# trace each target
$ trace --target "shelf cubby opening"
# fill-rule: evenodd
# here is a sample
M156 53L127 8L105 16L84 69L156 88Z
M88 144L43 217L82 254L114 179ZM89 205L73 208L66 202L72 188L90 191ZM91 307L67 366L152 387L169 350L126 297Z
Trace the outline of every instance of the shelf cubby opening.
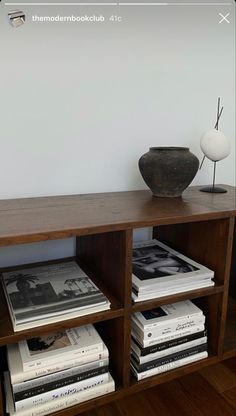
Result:
M96 277L89 273L89 276L99 288L107 297L111 303L111 308L100 312L90 313L86 315L45 325L25 330L14 332L7 303L1 282L0 283L0 302L1 306L0 327L0 346L11 343L15 343L21 340L44 334L46 334L56 330L66 329L97 322L124 316L124 310L119 302L110 291L108 287L103 285ZM30 263L30 264L0 269L0 274L4 271L9 271L32 267L33 266L46 265L74 260L78 261L76 257L68 258L37 263Z

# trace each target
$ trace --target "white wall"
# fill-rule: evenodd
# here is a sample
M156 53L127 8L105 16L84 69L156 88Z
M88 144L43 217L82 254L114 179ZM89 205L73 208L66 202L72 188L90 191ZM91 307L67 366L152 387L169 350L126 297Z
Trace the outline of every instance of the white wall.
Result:
M0 147L1 151L0 178L0 199L47 195L112 191L146 188L138 171L137 162L140 156L148 150L149 146L173 145L188 146L198 157L202 157L199 141L202 132L214 125L217 97L221 95L224 111L220 127L231 140L232 149L231 156L217 165L217 182L235 184L234 117L235 108L234 95L234 34L233 13L231 9L231 24L219 24L219 12L226 12L229 7L149 7L89 7L79 8L74 6L60 7L48 7L24 6L27 21L23 27L14 30L8 23L6 15L13 8L0 3L1 74L0 79ZM0 265L49 257L59 256L73 251L73 240L0 250ZM82 24L76 23L32 23L31 14L51 15L90 14L97 13L107 16L113 13L123 16L123 23ZM194 184L211 183L213 163L207 162L195 179Z

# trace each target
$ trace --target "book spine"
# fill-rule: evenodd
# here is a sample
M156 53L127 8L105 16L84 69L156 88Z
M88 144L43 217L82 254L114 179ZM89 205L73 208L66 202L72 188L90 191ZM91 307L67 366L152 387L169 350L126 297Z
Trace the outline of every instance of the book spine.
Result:
M139 364L143 364L147 362L152 361L159 358L165 357L169 355L177 353L187 349L207 343L207 337L203 337L196 340L191 341L185 344L182 344L156 353L147 355L143 357L139 357L138 356Z
M166 342L162 342L161 344L154 345L150 347L143 348L137 344L137 343L134 337L133 340L133 344L135 347L135 351L137 355L144 357L145 355L154 354L155 352L159 352L165 350L169 348L175 347L178 345L186 344L188 342L193 341L196 339L202 338L207 336L207 331L202 331L200 332L195 332L192 334L187 335L184 337L177 338Z
M146 371L139 373L131 366L134 373L138 381L161 373L169 371L200 360L208 357L208 354L206 350L205 352L199 353L190 357L182 359L181 359L177 361L160 366L148 371Z
M189 314L186 313L186 315L171 317L173 316L169 315L168 319L163 320L159 320L162 318L157 318L157 322L149 323L146 322L143 324L140 322L139 317L141 313L139 313L133 316L132 319L139 325L141 330L145 331L155 329L153 328L158 328L162 326L167 326L172 323L176 323L181 322L185 320L190 320L192 319L197 320L202 318L204 313L200 310ZM167 316L163 317L166 318L166 317Z
M92 362L97 360L104 359L108 358L108 350L106 349L99 353L93 354L87 356L83 356L74 360L66 361L59 363L55 365L51 365L47 367L39 369L32 370L28 372L24 372L16 374L11 374L11 383L14 384L19 383L36 378L48 375L49 374L55 373L66 369L78 366L84 364Z
M15 394L13 392L13 397L15 402L24 400L34 396L40 395L47 392L66 386L94 377L101 375L105 373L108 373L108 366L104 366L106 367L102 367L79 374L69 377L63 378L56 382L56 381L40 386L20 392Z
M135 359L132 360L132 362L137 371L140 372L147 371L159 366L161 366L181 359L186 358L199 353L207 350L207 344L203 344L198 346L182 351L178 353L172 354L168 356L161 358L142 364L139 365Z
M40 406L17 413L17 416L46 416L50 414L78 404L91 399L113 392L115 389L114 381L112 380L107 383L103 385L98 386L79 393L77 393L71 396L66 396L60 399L55 400ZM15 412L10 414L10 416L15 416Z
M169 324L164 325L160 327L156 327L150 330L145 331L147 330L145 329L144 331L139 328L135 322L132 322L136 331L145 340L152 338L155 338L170 334L170 333L183 331L183 330L199 326L200 325L204 325L205 321L205 316L202 315L200 318L198 316L195 320L194 318L190 319L184 319L180 321L169 322Z
M72 377L79 374L104 367L108 367L109 363L108 357L107 359L95 361L90 363L84 364L80 366L67 369L51 374L37 378L36 379L12 385L13 394L24 392L38 387L42 388L42 386L52 383L56 382L67 377Z
M23 371L29 371L33 369L38 369L57 364L64 360L74 360L78 358L83 357L90 354L101 352L103 348L103 344L104 343L100 342L98 344L76 349L75 351L67 352L44 359L40 359L32 361L26 361L24 362L22 358L22 361Z
M159 344L179 338L185 336L195 333L197 333L201 332L205 330L205 326L203 325L197 325L199 326L189 328L182 331L176 332L174 332L170 334L159 337L153 338L154 339L143 340L141 336L132 328L132 333L133 337L137 340L138 344L143 348L149 347L154 345Z
M24 410L41 405L48 402L75 394L108 382L109 373L106 373L99 376L88 379L66 386L35 396L31 397L27 399L15 402L15 408L16 412Z

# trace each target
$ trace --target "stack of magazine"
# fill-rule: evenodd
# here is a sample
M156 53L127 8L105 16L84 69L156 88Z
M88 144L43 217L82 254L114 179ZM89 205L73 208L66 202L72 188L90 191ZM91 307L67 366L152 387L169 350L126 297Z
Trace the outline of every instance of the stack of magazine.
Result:
M75 261L68 261L33 267L6 272L2 274L2 280L14 331L18 331L70 319L89 314L105 310L110 308L110 302L79 266Z
M5 373L6 411L11 416L42 416L108 393L115 390L114 382L109 372L109 351L92 324L81 327L53 333L44 336L21 341L17 344L7 346L8 372Z
M212 280L214 276L214 272L190 259L156 240L153 240L135 244L133 251L133 264L132 287L132 297L134 302L157 298L191 290L213 286L214 282Z
M199 360L208 357L207 346L207 336L205 328L205 317L200 309L189 300L160 307L147 311L135 313L132 317L131 365L132 370L137 380L140 380Z

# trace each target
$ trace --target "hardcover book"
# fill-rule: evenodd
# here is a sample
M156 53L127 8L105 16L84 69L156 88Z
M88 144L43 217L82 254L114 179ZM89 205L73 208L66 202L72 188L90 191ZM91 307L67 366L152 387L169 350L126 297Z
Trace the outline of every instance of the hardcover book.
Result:
M10 381L9 373L4 373L4 381L6 397L6 402L7 412L11 416L15 416L17 413L17 416L45 416L50 414L61 410L66 408L100 396L107 394L115 390L115 384L113 379L109 373L108 382L100 385L92 386L86 390L75 393L69 396L64 396L60 398L57 398L46 403L24 410L15 413Z
M136 360L139 364L143 364L147 362L153 361L159 358L165 357L188 349L197 346L208 343L207 342L207 337L203 337L195 340L190 341L186 343L177 345L169 348L167 348L164 350L148 354L149 355L142 356L138 355L136 351L136 344L133 342L131 342L132 355L134 356Z
M141 372L150 370L156 367L164 365L181 359L186 358L199 353L207 351L207 344L205 343L176 353L160 358L155 359L155 360L140 364L137 359L134 355L131 355L131 362L133 366L136 370L137 372Z
M194 318L198 319L204 315L201 309L197 307L194 303L189 300L185 300L187 301L183 301L154 308L150 310L140 312L136 312L132 317L140 328L144 331L159 327L168 325L169 323L176 322L181 322L185 319L190 319Z
M142 347L137 340L132 335L132 348L134 349L137 356L144 356L158 352L160 352L167 349L175 347L175 346L185 344L192 341L205 337L207 337L207 331L203 331L194 333L170 340L152 345L147 347Z
M64 370L69 369L90 363L94 363L98 360L103 360L108 358L109 354L108 350L104 343L101 351L88 354L76 356L73 359L63 360L54 364L47 363L46 367L39 367L41 368L34 367L29 371L23 371L23 367L20 353L18 344L11 344L7 346L7 356L8 366L10 373L11 381L12 385L24 382L29 380L41 378L44 376L51 375L54 373L58 373Z
M163 290L171 285L195 282L196 284L198 280L206 280L209 284L214 276L214 272L206 267L200 264L172 249L166 245L156 240L153 240L142 243L138 243L134 245L133 254L133 274L132 278L133 286L138 292L144 292L149 288L155 289L159 287Z
M85 364L72 368L64 370L45 376L37 378L33 380L28 381L12 385L14 401L22 400L39 394L48 391L67 385L72 384L75 382L101 374L108 372L109 364L109 359L104 359Z
M177 331L154 338L143 339L143 335L141 335L140 331L139 333L134 330L134 328L132 328L131 334L132 336L140 346L141 348L145 348L173 340L190 335L190 334L197 333L201 332L205 330L205 325L201 324L193 327L186 328L181 331Z
M108 382L109 378L109 373L107 372L102 374L76 382L72 384L59 387L49 391L15 402L15 406L16 412L30 409L30 408L39 406L58 399L71 396L77 393L79 393L95 387L104 384Z
M102 310L109 309L110 303L106 297L83 271L75 261L69 261L16 270L2 273L2 278L3 286L6 296L13 324L15 330L25 329L45 324L46 323L55 322L55 316L58 320L65 319L69 319L80 315L83 311L90 313Z
M51 365L59 362L74 359L79 356L86 355L102 351L103 347L103 341L92 324L88 324L77 328L68 329L37 337L25 340L19 342L19 349L23 367L23 371L28 371L34 368L46 367L49 363Z
M131 363L131 367L132 371L138 380L141 380L145 378L149 377L165 372L169 371L173 369L178 368L191 363L204 359L208 357L208 353L209 352L205 351L204 352L198 353L185 358L179 359L175 361L156 367L150 370L145 371L141 372L137 372L133 365Z

